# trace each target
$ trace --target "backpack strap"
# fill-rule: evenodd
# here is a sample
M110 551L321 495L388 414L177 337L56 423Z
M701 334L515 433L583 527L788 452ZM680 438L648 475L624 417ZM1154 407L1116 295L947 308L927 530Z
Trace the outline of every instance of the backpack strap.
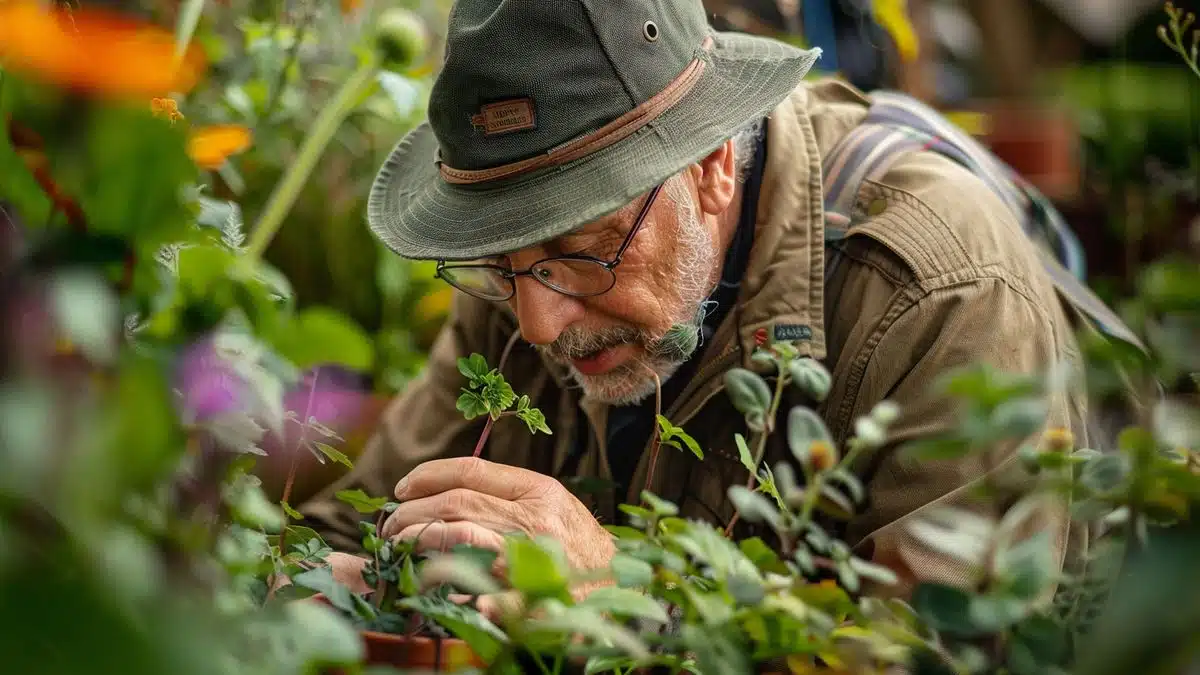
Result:
M866 119L834 146L823 161L826 258L825 278L828 283L841 261L840 241L848 235L853 224L852 216L860 187L865 180L880 180L895 161L909 152L924 150L936 152L963 166L982 181L1016 216L1027 236L1033 241L1048 274L1062 297L1092 321L1101 332L1145 350L1144 345L1124 323L1084 282L1085 275L1084 254L1079 242L1053 205L1031 184L971 137L924 103L902 93L885 91L873 93Z

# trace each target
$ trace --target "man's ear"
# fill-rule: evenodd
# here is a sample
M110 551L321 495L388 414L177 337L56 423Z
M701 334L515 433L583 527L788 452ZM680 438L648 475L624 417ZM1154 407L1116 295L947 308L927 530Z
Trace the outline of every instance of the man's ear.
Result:
M734 144L732 138L688 169L693 173L694 183L697 189L700 209L707 214L716 215L723 213L730 206L736 191L736 170Z

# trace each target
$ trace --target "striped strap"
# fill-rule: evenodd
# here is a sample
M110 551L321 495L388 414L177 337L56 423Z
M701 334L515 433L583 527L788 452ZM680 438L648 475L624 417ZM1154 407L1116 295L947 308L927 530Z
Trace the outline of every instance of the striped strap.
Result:
M1083 282L1085 271L1082 247L1053 205L1030 184L971 137L922 102L897 92L879 92L871 95L872 103L864 122L852 130L828 153L823 162L825 201L826 281L832 278L843 257L836 243L848 235L860 186L867 180L879 180L896 160L906 153L918 150L931 150L957 162L983 181L1017 216L1025 232L1036 245L1045 267L1061 296L1088 317L1104 333L1145 350L1141 341Z

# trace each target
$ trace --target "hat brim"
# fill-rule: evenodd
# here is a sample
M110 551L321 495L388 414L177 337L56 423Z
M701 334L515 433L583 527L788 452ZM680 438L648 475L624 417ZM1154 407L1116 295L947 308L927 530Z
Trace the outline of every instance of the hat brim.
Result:
M464 185L444 181L436 164L437 139L426 121L411 131L394 148L377 175L368 197L368 228L393 252L410 259L468 260L507 253L548 241L607 215L714 151L744 125L769 113L799 85L821 52L799 49L774 40L734 33L712 32L714 42L702 74L686 96L630 137L572 162L504 183Z

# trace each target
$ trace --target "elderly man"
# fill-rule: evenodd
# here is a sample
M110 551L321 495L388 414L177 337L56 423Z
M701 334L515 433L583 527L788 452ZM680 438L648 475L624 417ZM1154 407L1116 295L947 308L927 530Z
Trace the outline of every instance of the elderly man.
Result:
M856 466L869 490L867 508L838 532L857 552L896 569L906 589L919 579L964 584L968 572L909 537L904 518L935 505L968 505L994 514L1001 506L971 503L968 488L990 471L1012 470L1011 447L961 461L917 464L893 452L898 445L954 426L953 408L929 392L934 379L953 368L984 362L1009 371L1036 372L1074 354L1072 319L1010 206L963 166L935 152L911 151L851 194L850 227L836 244L838 265L827 264L825 203L833 177L853 174L858 165L822 168L832 149L867 116L870 100L839 81L802 81L819 54L758 37L712 32L699 0L458 0L450 16L444 67L432 91L428 120L398 144L377 178L368 203L370 228L390 249L407 258L439 260L439 276L459 290L424 373L392 403L355 469L301 509L339 550L357 549L359 515L333 498L334 491L355 487L402 501L384 531L434 547L462 543L497 548L508 531L546 534L561 541L572 564L586 568L605 567L615 549L602 523L618 522L618 503L637 502L644 487L679 505L683 516L726 524L734 514L725 489L748 478L733 444L745 421L722 392L726 370L753 366L749 356L762 340L788 341L832 371L832 389L824 402L790 400L815 407L840 443L853 433L853 421L886 397L902 406L885 449ZM532 434L517 420L502 419L492 429L484 459L471 458L483 421L465 421L455 404L464 382L455 359L478 351L496 366L515 331L520 333L503 370L509 382L545 413L553 435ZM648 448L654 426L655 376L661 381L663 414L698 440L707 456L664 451L648 486ZM1079 399L1051 400L1048 423L1088 440ZM1051 531L1061 561L1081 536L1061 514L1047 513L1037 525ZM769 461L790 456L779 438Z

